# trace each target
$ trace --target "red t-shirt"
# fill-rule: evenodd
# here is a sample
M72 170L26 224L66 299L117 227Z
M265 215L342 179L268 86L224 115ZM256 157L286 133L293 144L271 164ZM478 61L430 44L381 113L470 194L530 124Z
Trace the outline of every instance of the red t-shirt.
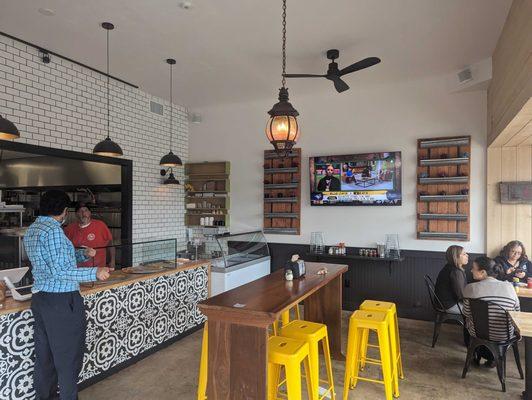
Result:
M106 249L98 249L96 248L106 246L112 242L112 234L104 222L99 220L92 219L89 225L82 228L77 222L69 224L65 229L65 234L71 241L76 248L84 246L94 248L96 249L96 254L94 258L82 263L78 263L78 267L102 267L106 266Z

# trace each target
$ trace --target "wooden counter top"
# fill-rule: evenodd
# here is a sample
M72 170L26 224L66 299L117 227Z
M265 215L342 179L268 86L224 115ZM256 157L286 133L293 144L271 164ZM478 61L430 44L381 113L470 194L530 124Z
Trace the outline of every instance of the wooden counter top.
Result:
M509 311L509 314L522 335L528 337L532 337L532 313L527 312Z
M526 287L519 287L519 292L517 293L518 297L532 298L532 289L530 289Z
M80 292L82 296L88 295L105 290L111 289L129 284L162 276L175 274L177 272L183 271L207 265L210 265L210 260L200 260L187 262L177 267L147 274L129 274L118 270L111 273L111 282L85 283L80 284ZM0 308L0 315L2 315L17 312L30 308L31 300L21 302L15 300L11 297L8 297L4 303L4 307Z
M348 270L347 265L332 264L324 263L306 262L306 274L304 278L286 282L284 275L284 270L280 270L244 285L208 299L199 304L199 308L209 317L214 313L238 313L247 316L253 320L258 319L272 322L278 318L282 312L294 306ZM325 267L328 271L327 275L317 275L318 270Z

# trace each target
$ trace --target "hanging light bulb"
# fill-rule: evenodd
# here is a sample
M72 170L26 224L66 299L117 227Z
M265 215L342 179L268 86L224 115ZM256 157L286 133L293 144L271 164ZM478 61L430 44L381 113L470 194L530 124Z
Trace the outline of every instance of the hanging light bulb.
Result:
M266 126L266 135L268 139L278 153L288 153L296 143L300 134L298 121L296 117L299 115L298 111L293 107L289 101L288 89L285 87L286 83L285 79L286 61L286 0L283 0L282 27L282 86L279 90L279 102L274 105L268 113L270 116Z
M7 119L3 118L0 114L0 139L16 139L20 138L20 134L16 126L12 122Z
M182 166L182 162L179 156L175 155L172 151L172 135L173 131L172 127L173 117L173 97L172 72L172 68L176 63L176 59L167 59L166 61L170 66L170 144L170 149L169 153L163 156L160 161L161 166L169 167L173 167ZM172 172L167 180L170 180L170 176L175 180ZM176 180L178 184L180 183ZM167 183L165 180L165 184Z
M107 31L107 138L95 145L93 153L98 155L118 157L123 155L123 152L121 148L118 144L111 140L110 135L110 87L109 64L109 31L114 29L114 24L107 22L105 22L100 25Z

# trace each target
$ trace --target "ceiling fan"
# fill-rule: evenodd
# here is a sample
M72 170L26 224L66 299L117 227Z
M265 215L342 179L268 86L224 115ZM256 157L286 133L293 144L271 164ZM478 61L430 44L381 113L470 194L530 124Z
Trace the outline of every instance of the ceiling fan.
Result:
M377 57L369 57L352 64L340 70L337 63L333 61L339 57L339 50L335 49L331 49L326 52L327 58L331 60L328 67L327 73L323 75L309 74L283 74L284 77L289 78L312 78L323 77L333 82L336 90L340 93L349 89L349 86L340 78L347 74L373 66L381 62L381 60Z

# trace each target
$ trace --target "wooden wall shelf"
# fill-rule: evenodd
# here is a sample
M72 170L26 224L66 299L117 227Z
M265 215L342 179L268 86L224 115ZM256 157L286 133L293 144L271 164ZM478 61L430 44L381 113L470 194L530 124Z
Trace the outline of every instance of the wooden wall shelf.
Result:
M290 153L284 157L280 156L273 150L264 151L264 232L271 234L281 234L300 235L300 223L301 173L301 149L292 149Z
M470 167L471 141L470 136L422 139L418 139L418 182L417 189L418 193L417 210L417 235L418 239L460 240L465 241L469 240L470 228Z
M212 162L188 163L185 165L186 183L192 187L186 194L185 199L185 225L190 227L205 226L221 226L228 227L229 223L230 163L224 161L222 162ZM214 221L212 225L206 224L200 225L201 218L208 218L212 216ZM187 204L195 204L195 207L191 208Z

